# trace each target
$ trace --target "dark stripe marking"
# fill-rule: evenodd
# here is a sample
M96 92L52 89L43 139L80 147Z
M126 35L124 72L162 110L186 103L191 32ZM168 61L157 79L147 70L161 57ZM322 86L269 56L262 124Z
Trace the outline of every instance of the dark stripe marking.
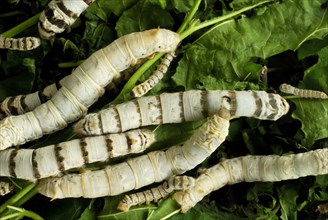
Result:
M115 116L114 116L117 122L117 126L120 130L118 131L122 132L123 131L122 124L120 117L119 112L116 106L113 106L112 109L114 110L115 114Z
M85 138L81 138L79 143L81 150L84 162L86 163L84 164L88 164L89 162L89 154L86 148L87 144L85 140Z
M137 112L139 116L139 123L138 127L141 127L143 124L141 112L139 103L137 99L135 99L131 101L135 104L137 111Z
M60 150L61 152L62 148L59 144L55 144L54 146L55 154L56 159L58 168L59 171L63 172L65 169L63 162L64 161L64 157L60 155Z
M230 98L230 107L231 105L230 113L231 115L235 115L237 110L238 106L236 98L236 93L233 91L229 91L228 94Z
M41 177L38 167L38 163L36 159L35 160L36 156L36 150L33 150L32 157L32 162L33 174L36 179L40 179Z
M253 116L258 117L262 114L263 105L262 100L258 95L257 92L252 92L252 96L254 97L255 101L255 105L256 109L253 115Z
M101 132L101 134L104 134L104 132L102 120L101 114L97 114L98 122L98 126Z
M75 19L79 18L78 17L78 15L72 11L67 8L66 7L63 2L64 1L61 1L57 3L58 8L65 14L69 17Z
M15 158L17 155L17 150L13 150L10 154L9 159L9 172L10 176L15 177L16 177L15 169L16 165Z
M208 96L208 92L206 91L201 91L200 94L201 98L200 96L200 99L201 109L202 107L201 111L203 118L204 118L208 117L209 113L209 109Z
M180 92L178 93L179 97L179 101L178 105L180 109L180 116L181 122L185 122L185 115L183 101L184 93L182 92Z

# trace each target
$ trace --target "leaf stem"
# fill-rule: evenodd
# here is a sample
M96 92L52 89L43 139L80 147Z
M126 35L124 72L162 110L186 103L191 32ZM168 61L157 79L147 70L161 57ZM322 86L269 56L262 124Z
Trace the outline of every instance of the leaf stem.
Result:
M16 26L1 34L2 35L5 37L12 37L29 28L33 26L37 23L39 19L40 13L37 14L23 22Z
M19 201L22 199L25 200L25 201L23 202L27 201L28 199L26 200L24 198L27 195L29 195L29 192L33 190L34 192L36 185L36 183L32 183L24 188L9 199L0 206L0 214L2 214L7 207L9 205L16 206L17 202L19 204L23 204L23 203ZM34 196L36 193L35 191ZM30 196L32 197L31 194Z
M193 6L190 11L191 12L188 12L186 17L185 18L183 22L179 28L177 32L177 33L181 34L186 28L187 26L190 22L194 16L198 9L201 2L201 0L196 0Z
M184 39L193 33L199 30L212 25L217 24L220 22L230 19L245 12L255 8L262 5L275 1L273 0L268 0L261 2L241 9L230 13L224 16L222 16L209 20L202 22L188 29L182 33L181 34L180 39L182 40Z

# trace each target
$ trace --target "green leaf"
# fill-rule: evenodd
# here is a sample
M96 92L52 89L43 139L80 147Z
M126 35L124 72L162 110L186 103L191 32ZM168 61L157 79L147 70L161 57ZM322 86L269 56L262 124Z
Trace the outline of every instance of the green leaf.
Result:
M281 187L278 190L279 197L279 201L281 206L281 219L286 220L296 220L297 218L297 212L296 201L299 196L299 189L298 185L292 184L286 184Z
M327 26L328 19L324 19L328 9L324 9L320 6L326 1L321 0L307 1L301 1L296 4L293 1L287 0L281 3L269 4L265 10L262 8L260 14L249 18L243 17L235 21L226 22L213 28L185 49L184 57L179 63L176 73L173 77L174 81L179 85L184 86L186 90L196 88L199 83L203 83L205 88L214 86L208 82L219 81L237 81L259 83L259 71L261 67L254 60L254 58L266 59L269 57L287 50L295 50L307 39L320 38L324 37L328 32ZM221 89L221 83L218 83L216 89Z
M81 220L95 220L96 218L96 216L93 210L88 207L83 211L83 212L80 218L78 219Z
M164 28L172 29L174 21L170 14L159 6L155 4L153 4L151 0L141 0L131 8L125 11L120 18L116 24L116 29L118 36L121 36L130 33L159 27Z
M191 9L194 4L195 0L183 0L185 1L177 0L172 0L172 3L175 9L176 9L180 12L183 13L187 13Z

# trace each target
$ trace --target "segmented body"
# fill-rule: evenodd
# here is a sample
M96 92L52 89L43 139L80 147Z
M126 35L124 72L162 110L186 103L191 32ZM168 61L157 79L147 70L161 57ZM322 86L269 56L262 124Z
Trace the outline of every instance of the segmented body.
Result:
M211 154L225 139L228 134L229 122L229 116L228 111L222 111L222 117L215 115L197 130L195 132L190 139L185 142L182 146L175 146L170 148L166 151L153 151L145 155L130 159L125 162L111 166L109 166L102 170L86 172L81 174L72 174L57 178L41 179L38 189L40 193L53 199L71 197L81 197L92 198L113 195L117 195L135 189L137 189L155 182L159 182L169 178L170 176L183 173L199 164Z
M145 203L148 204L151 202L156 202L163 198L165 198L172 192L176 190L185 190L195 185L195 180L193 177L185 176L172 176L160 186L152 188L152 189L140 192L127 195L121 200L117 208L122 211L127 211L133 206L140 205Z
M40 16L38 25L40 36L45 39L48 39L52 37L56 34L61 33L68 27L72 25L80 15L83 11L84 12L87 8L94 0L51 0L48 4L44 11L43 10Z
M288 84L284 83L285 84L281 84L279 88L281 92L289 94L294 94L292 95L298 96L302 98L309 98L324 99L328 99L328 95L321 91L304 89L300 89L292 86Z
M138 62L138 60L147 57L156 52L165 52L174 51L179 42L179 35L171 31L164 29L154 29L146 31L133 33L122 37L116 40L108 46L99 50L93 54L79 66L66 79L60 88L50 100L27 113L17 116L11 116L7 117L0 122L0 150L16 145L22 144L28 141L38 139L44 134L48 134L63 128L69 123L76 120L86 113L88 107L94 103L104 92L104 88L115 78L118 78L120 73Z
M32 50L40 46L41 42L39 38L33 37L14 38L5 37L0 35L0 49L20 50L22 51L27 50Z
M32 181L51 176L56 176L62 172L74 168L79 168L87 164L100 161L104 161L110 158L116 157L132 153L139 153L143 151L153 143L155 139L153 132L146 130L136 130L125 133L115 134L77 139L56 144L36 149L22 149L18 150L12 149L8 149L0 152L0 176L9 176Z
M181 211L185 212L194 206L208 194L213 191L219 189L228 184L235 184L241 182L254 182L258 181L263 182L272 182L299 178L307 176L328 174L328 148L308 152L283 156L272 155L266 156L245 156L226 160L208 169L197 178L194 186L182 192L175 193L173 197L181 206Z
M170 65L175 56L175 52L169 52L171 53L167 53L161 60L161 63L158 65L156 69L153 73L147 80L140 84L134 87L132 91L131 90L131 95L134 97L140 97L147 93L149 91L155 86L159 83L159 82L164 76L166 72L167 72Z
M96 113L87 115L73 126L75 133L81 136L97 135L107 133L116 133L144 126L150 125L172 123L181 123L187 121L195 121L206 117L218 111L221 107L222 99L226 97L230 100L230 113L234 116L243 116L269 120L276 120L287 113L289 109L287 101L277 94L272 94L261 91L238 91L216 90L209 91L193 90L175 93L164 93L160 95L143 97L121 104L115 105Z

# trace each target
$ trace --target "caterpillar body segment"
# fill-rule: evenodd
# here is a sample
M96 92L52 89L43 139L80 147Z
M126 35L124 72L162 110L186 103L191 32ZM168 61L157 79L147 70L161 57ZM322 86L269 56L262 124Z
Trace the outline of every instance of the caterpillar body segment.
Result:
M0 49L20 50L23 51L28 50L32 50L40 46L41 45L41 41L39 38L33 37L14 38L5 37L0 35Z
M134 97L140 97L147 93L149 91L155 86L159 83L159 81L163 78L169 67L171 63L175 56L175 52L169 52L171 53L167 53L162 59L161 62L153 73L147 80L140 84L134 87L132 91L131 90L131 95Z
M228 184L235 184L241 182L272 182L300 178L300 177L321 175L328 174L328 148L302 153L283 156L272 155L266 156L247 156L230 159L220 163L208 169L196 179L195 185L184 191L178 192L173 195L174 199L181 205L181 211L185 212L194 206L208 194L213 191L217 190Z
M144 126L171 123L181 123L187 121L192 121L201 119L213 114L219 110L223 99L227 98L231 104L229 108L231 115L236 116L243 116L269 120L276 120L287 113L289 109L289 105L286 100L276 94L267 93L263 91L239 91L217 90L204 91L198 90L190 90L190 91L174 93L166 93L156 96L141 97L125 103L112 106L97 113L89 114L74 125L74 129L75 133L81 136L99 135L105 133L116 133Z
M279 90L284 93L288 94L292 94L296 96L298 96L302 98L306 98L323 99L328 99L328 95L325 93L321 91L304 89L300 89L292 86L288 84L285 83L280 85Z
M139 129L124 133L90 137L68 141L36 149L22 149L18 150L12 149L8 149L0 152L0 176L8 176L33 181L38 179L57 175L66 170L83 167L86 164L101 161L105 161L112 158L132 153L138 153L142 152L152 144L155 140L154 133L149 130L139 130Z
M180 174L192 169L210 155L225 139L228 134L229 122L229 114L227 110L219 113L222 117L216 114L198 129L195 132L190 139L185 142L182 147L178 146L172 147L166 151L153 151L145 155L130 159L122 163L107 167L101 170L87 172L80 174L72 174L61 177L54 177L41 180L38 189L40 193L53 199L57 199L71 197L81 197L92 198L112 195L116 195L151 184L155 182L160 182L174 175Z
M68 27L72 25L80 15L81 13L85 11L88 7L94 0L51 0L45 9L41 14L39 20L38 27L41 38L48 39L52 37L56 34L61 33Z
M139 192L124 196L123 200L121 200L117 208L122 211L127 211L133 206L140 205L145 203L148 204L152 202L156 202L163 198L165 198L172 192L176 190L184 190L189 188L195 184L195 180L193 177L185 176L173 176L163 183L163 184L153 188L152 189Z
M14 188L14 186L10 183L8 182L4 182L0 181L0 196L3 196L11 192Z
M65 127L69 123L75 121L86 113L88 107L94 103L104 92L104 88L111 82L113 78L117 78L121 72L138 63L138 60L149 56L157 52L165 52L174 51L180 40L177 33L164 29L154 29L146 31L133 33L122 37L116 40L108 46L99 50L93 54L79 66L61 83L61 87L50 100L27 113L17 116L10 116L4 119L0 123L0 150L16 145L23 144L28 141L38 139L44 134L52 133Z

